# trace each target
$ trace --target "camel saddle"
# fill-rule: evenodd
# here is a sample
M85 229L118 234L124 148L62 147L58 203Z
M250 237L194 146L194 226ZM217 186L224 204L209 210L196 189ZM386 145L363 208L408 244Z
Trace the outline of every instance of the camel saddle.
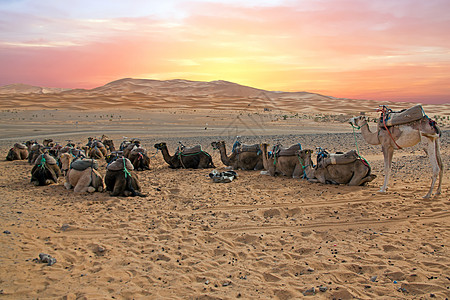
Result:
M198 154L200 152L202 152L202 148L201 145L195 145L197 146L189 147L182 147L181 150L177 153L183 155Z
M98 168L98 162L94 159L77 159L72 162L70 166L70 169L74 169L79 171L83 171L90 167L97 170Z
M259 144L249 145L241 144L238 140L233 146L232 152L236 152L238 154L245 152L257 152L261 153L260 145Z
M22 149L27 149L26 145L19 143L15 143L14 146L15 148Z
M400 125L408 123L419 120L424 117L425 114L421 105L417 105L408 109L400 110L402 111L395 112L389 109L383 112L380 119L380 125L384 127L384 121L387 127L388 126Z
M331 154L323 150L318 153L317 160L317 168L325 168L329 165L339 165L352 163L358 159L359 159L359 156L356 150L351 150L345 153L333 153Z
M122 157L114 161L110 164L107 166L107 170L113 171L117 171L124 170L125 168L129 171L134 170L134 167L129 159Z
M45 154L41 154L35 161L35 165L39 165L43 162L45 162L47 164L53 165L57 164L56 159L51 156L47 153L43 153Z
M300 143L292 145L288 148L283 148L280 143L274 146L272 152L275 157L284 156L292 156L297 155L297 151L301 150L302 148Z

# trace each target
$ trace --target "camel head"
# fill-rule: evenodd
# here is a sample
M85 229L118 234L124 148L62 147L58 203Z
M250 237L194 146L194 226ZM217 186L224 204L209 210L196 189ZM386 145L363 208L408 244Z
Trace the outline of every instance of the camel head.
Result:
M65 175L69 169L73 158L71 154L67 153L62 153L59 159L61 163L61 169L64 174Z
M167 144L164 142L160 142L162 143L158 143L154 145L155 148L159 150L161 150L165 148L167 148Z
M213 142L212 141L211 145L214 150L217 150L221 148L219 147L224 147L225 145L225 141L221 140L223 141Z
M313 150L307 149L302 149L304 150L299 150L296 152L297 156L304 162L302 163L304 166L311 165L312 165L312 161L311 157L313 152Z
M366 120L365 116L361 115L359 116L354 117L350 119L349 118L349 122L352 126L359 127L360 127L366 124L367 124L367 120Z

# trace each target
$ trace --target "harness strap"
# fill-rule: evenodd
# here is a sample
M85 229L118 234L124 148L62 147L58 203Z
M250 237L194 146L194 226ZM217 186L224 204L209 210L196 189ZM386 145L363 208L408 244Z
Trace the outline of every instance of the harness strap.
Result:
M126 166L126 162L124 158L123 160L124 166L124 170L123 170L125 174L125 177L126 179L129 175L131 178L131 175L127 169Z

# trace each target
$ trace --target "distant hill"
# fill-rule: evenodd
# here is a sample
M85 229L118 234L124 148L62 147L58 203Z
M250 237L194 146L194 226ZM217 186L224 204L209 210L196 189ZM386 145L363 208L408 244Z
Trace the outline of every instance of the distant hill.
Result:
M325 96L313 93L303 92L278 92L259 89L221 80L207 82L201 81L194 81L178 79L170 80L160 80L142 79L124 78L106 84L102 86L91 89L69 89L41 87L23 84L12 84L0 87L0 94L48 94L52 93L77 94L92 95L96 94L109 95L124 95L138 93L153 96L162 96L166 95L173 96L195 96L205 97L209 96L250 97L260 97L266 95L271 98L290 97L305 97L309 96L322 97L329 99L333 99L333 97Z
M69 89L57 88L53 88L41 87L24 84L11 84L0 87L0 94L42 94L59 93L67 90Z

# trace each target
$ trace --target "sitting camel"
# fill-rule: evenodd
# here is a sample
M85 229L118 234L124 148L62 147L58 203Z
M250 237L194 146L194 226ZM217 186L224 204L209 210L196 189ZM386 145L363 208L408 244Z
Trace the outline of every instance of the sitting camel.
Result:
M132 163L136 171L142 170L149 170L150 159L147 154L147 151L143 148L141 147L133 149L129 154L128 157L129 159Z
M68 189L74 188L74 192L87 192L92 193L96 191L102 192L105 188L102 175L97 171L98 165L96 161L92 159L77 159L73 162L73 156L68 153L63 153L60 158L61 163L62 167L61 168L65 175L66 183L65 181L64 186Z
M377 175L370 174L371 170L370 166L353 150L343 154L328 154L327 152L323 152L318 155L317 167L313 167L313 163L311 158L312 150L299 150L297 153L303 169L306 179L311 182L319 182L325 184L346 184L350 186L360 186L375 179Z
M93 140L91 143L91 145L87 153L90 158L96 159L100 159L107 156L107 150L103 143L97 140Z
M127 158L129 158L130 153L135 149L141 148L141 145L139 140L133 140L133 141L126 145L123 149L123 156Z
M58 177L62 175L59 167L56 162L56 160L47 153L39 155L31 171L31 183L37 186L41 186L48 185L52 183L57 183Z
M235 170L239 169L246 170L262 170L264 167L263 163L262 152L259 145L244 145L239 142L236 142L231 155L227 156L225 141L220 141L218 142L212 142L211 145L214 149L218 149L220 153L222 162L225 165L230 167Z
M43 154L45 150L45 148L43 144L39 144L37 143L30 146L30 150L28 156L28 162L31 164L35 164L39 156Z
M191 148L179 147L174 155L172 157L169 153L166 143L162 142L154 145L155 148L162 151L163 157L165 161L169 164L169 168L174 168L172 169L181 168L191 168L195 169L204 168L215 168L210 154L202 150L200 145L195 146Z
M440 153L439 139L442 134L436 123L424 114L421 106L416 106L404 111L397 113L399 117L413 115L411 111L418 111L422 112L411 121L406 120L398 123L403 123L389 126L389 122L396 118L391 116L392 112L383 106L381 117L376 131L371 133L367 120L363 115L350 119L350 123L354 126L360 128L363 137L365 141L372 145L381 145L382 150L384 157L384 183L379 192L385 192L387 188L394 150L413 146L419 143L424 136L427 146L427 151L432 169L432 180L430 188L428 192L423 198L427 198L431 197L434 186L439 175L438 187L435 195L441 194L441 187L444 168Z
M17 160L23 160L27 159L28 155L28 151L27 146L23 144L15 143L13 147L13 148L10 149L7 155L6 160L10 161Z
M263 154L263 162L265 171L261 171L261 174L275 176L280 174L285 176L294 178L298 178L302 175L303 171L302 166L296 153L296 151L300 150L301 148L300 144L295 144L288 148L281 148L280 145L275 146L270 158L267 149L269 144L263 143L261 147Z
M141 188L138 175L133 171L134 168L129 159L122 157L116 160L107 166L107 171L105 177L106 190L109 191L111 196L138 196L145 197L146 195L141 193Z

